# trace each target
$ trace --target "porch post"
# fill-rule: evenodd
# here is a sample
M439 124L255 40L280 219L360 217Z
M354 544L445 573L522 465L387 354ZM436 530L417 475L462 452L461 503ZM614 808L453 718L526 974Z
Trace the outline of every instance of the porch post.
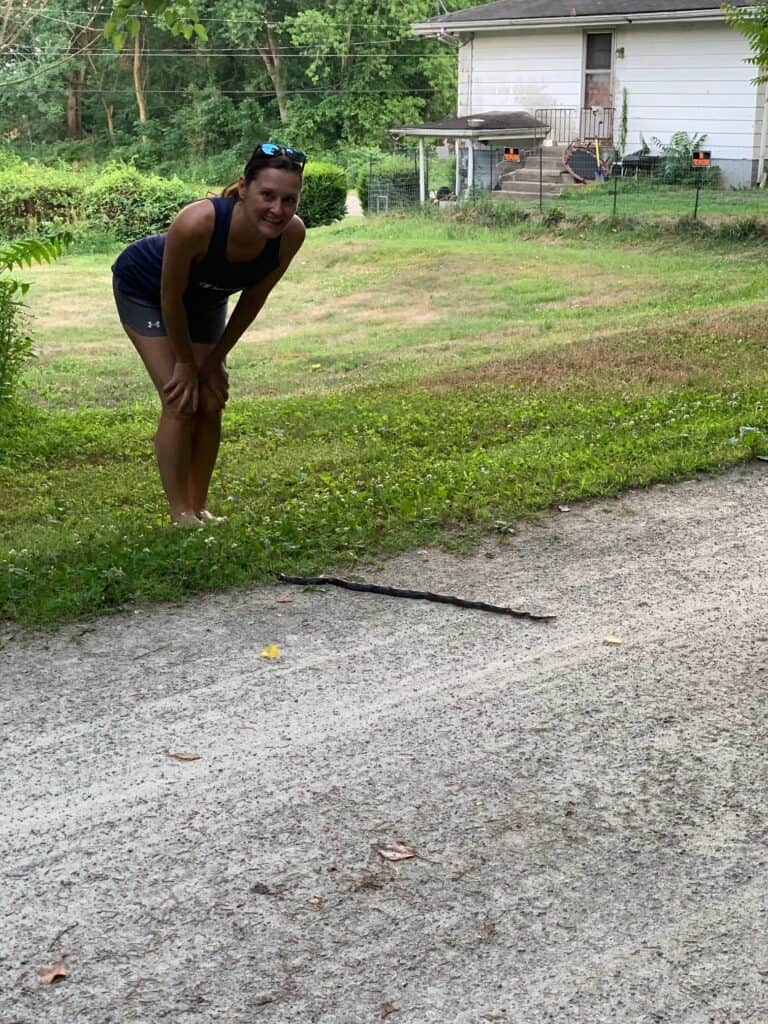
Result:
M457 200L460 198L460 165L462 141L460 138L456 138L455 145L455 155L456 159L455 176L455 186L454 193Z
M468 187L468 195L474 187L474 139L468 139L468 171L467 173L468 179L467 183Z
M420 203L423 204L426 202L426 188L425 165L425 138L420 136L419 139L419 195Z

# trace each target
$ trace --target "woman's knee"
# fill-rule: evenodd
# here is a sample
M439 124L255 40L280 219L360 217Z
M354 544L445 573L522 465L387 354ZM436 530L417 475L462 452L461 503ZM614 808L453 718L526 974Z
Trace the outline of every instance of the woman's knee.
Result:
M190 423L195 419L196 413L190 404L182 408L175 404L168 403L161 394L162 416L167 419L179 422Z
M210 419L221 419L222 414L227 401L225 397L222 403L208 388L200 388L198 408L198 415Z

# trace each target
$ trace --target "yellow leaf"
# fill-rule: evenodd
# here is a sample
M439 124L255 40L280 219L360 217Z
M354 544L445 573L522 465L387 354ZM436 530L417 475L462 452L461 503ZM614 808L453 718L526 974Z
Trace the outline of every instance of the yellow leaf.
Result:
M603 638L603 643L607 645L619 645L623 642L618 638L612 635L608 635Z
M167 751L166 755L177 760L184 761L194 761L202 758L202 755L190 752L174 751Z
M263 649L260 656L269 659L279 659L281 656L280 648L276 645L269 645Z

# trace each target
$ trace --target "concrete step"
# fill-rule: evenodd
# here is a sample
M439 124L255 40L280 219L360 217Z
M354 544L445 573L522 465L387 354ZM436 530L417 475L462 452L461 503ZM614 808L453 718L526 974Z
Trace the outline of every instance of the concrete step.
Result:
M519 182L542 181L560 184L563 173L565 173L564 168L556 169L544 169L540 172L537 167L524 167L514 172L508 173L503 176L502 181Z
M538 192L534 193L523 192L511 190L491 192L494 201L511 201L529 204L538 202L539 198ZM544 191L541 196L547 200L556 198L562 194L558 189L552 192Z
M500 191L505 193L510 192L514 192L529 195L538 195L540 190L545 194L560 194L563 184L558 182L542 182L541 186L537 178L535 181L503 181Z

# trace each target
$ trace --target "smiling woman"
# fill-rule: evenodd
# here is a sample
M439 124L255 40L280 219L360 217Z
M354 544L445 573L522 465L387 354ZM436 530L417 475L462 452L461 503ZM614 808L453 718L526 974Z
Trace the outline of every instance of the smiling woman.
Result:
M297 212L306 157L301 151L267 142L256 146L240 178L218 196L192 203L178 213L167 233L142 238L123 251L112 268L115 298L122 326L141 357L161 399L162 409L154 444L158 465L173 524L194 526L217 519L207 509L207 493L219 449L222 412L229 394L225 357L258 314L273 287L278 282L304 241L305 228ZM227 320L228 297L238 292L242 293Z

